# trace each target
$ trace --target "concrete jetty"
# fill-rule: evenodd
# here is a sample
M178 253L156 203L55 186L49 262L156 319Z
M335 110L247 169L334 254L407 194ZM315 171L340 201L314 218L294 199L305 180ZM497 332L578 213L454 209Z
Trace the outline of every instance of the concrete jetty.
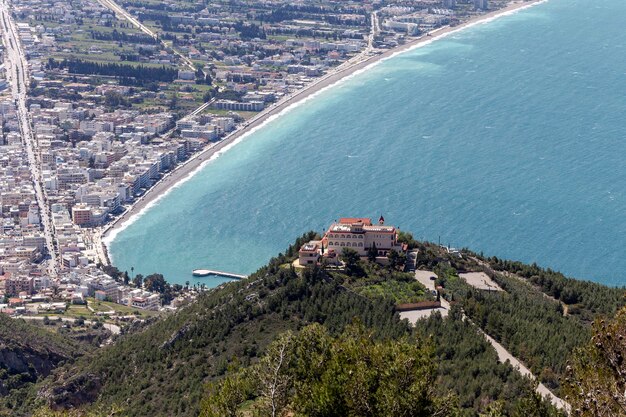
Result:
M193 276L199 277L203 277L211 275L229 278L236 279L244 279L248 277L247 275L244 275L227 272L207 269L196 269L192 271Z

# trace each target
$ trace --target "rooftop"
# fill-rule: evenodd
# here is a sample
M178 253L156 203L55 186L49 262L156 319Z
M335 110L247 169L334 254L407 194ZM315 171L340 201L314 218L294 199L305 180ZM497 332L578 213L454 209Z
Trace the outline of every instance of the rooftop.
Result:
M349 224L362 223L363 225L370 226L372 225L372 222L370 218L340 218L339 221L340 224Z
M302 246L300 250L300 251L311 252L317 251L320 241L310 241Z

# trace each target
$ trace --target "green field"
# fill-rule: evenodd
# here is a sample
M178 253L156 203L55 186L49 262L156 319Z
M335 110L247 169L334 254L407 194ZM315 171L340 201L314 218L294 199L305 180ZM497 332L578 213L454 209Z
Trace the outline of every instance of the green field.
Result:
M393 300L395 304L413 303L430 300L433 298L419 282L406 282L391 280L379 282L375 284L356 287L355 291L369 298L374 298L378 297Z

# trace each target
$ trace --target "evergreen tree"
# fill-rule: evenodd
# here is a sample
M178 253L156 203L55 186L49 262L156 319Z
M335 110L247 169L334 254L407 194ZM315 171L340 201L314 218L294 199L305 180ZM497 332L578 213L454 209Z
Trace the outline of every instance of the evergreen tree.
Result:
M572 416L577 417L616 416L626 414L626 309L622 309L613 320L597 320L594 325L593 335L589 344L577 350L569 364L565 387L572 407Z
M137 274L133 279L133 284L134 284L136 288L142 288L143 282L143 275L139 274Z
M431 346L406 338L390 341L379 341L360 324L350 325L340 337L333 338L324 326L314 324L304 328L298 335L288 332L281 335L270 347L267 354L252 369L229 376L205 400L200 417L235 415L245 400L253 400L252 405L248 407L254 414L274 417L285 415L318 416L438 416L458 416L457 400L452 397L438 397L435 388L435 370Z
M373 242L371 247L368 249L367 254L368 260L371 262L375 262L377 255L378 257L378 251L375 242Z
M344 248L341 255L341 259L345 264L345 270L347 275L362 275L362 269L359 265L360 257L357 251L351 248Z

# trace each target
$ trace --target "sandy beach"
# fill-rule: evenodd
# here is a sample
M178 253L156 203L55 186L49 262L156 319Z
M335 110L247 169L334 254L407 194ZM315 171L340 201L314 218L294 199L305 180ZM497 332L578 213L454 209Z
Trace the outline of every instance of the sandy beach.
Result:
M547 0L530 0L510 3L507 7L475 17L457 26L444 26L395 48L379 53L364 52L347 61L301 89L264 110L243 124L236 130L220 141L209 145L200 152L193 155L190 159L179 165L172 171L164 175L153 187L147 190L143 196L135 201L124 214L95 232L94 240L99 247L96 251L100 261L105 264L110 263L106 245L112 241L118 233L138 218L141 214L154 205L174 186L193 176L202 166L216 156L219 152L224 151L265 124L272 118L287 111L295 105L315 95L352 75L400 53L423 46L434 41L471 26L490 21L498 17L509 14Z

